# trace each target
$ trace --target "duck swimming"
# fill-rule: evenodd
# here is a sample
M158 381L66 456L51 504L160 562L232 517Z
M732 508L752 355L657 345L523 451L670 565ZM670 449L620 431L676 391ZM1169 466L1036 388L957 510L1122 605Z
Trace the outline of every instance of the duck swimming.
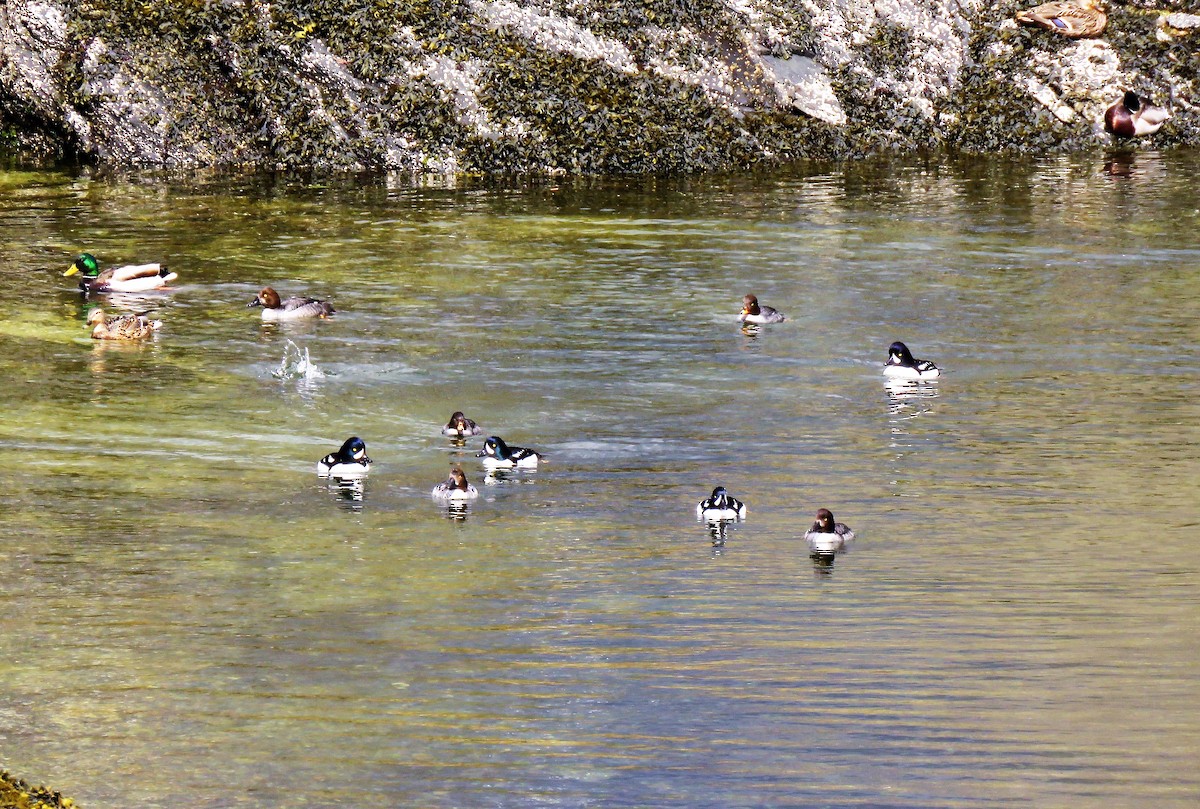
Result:
M97 259L90 254L84 253L79 256L63 275L68 277L80 273L79 288L86 292L142 292L161 288L177 278L177 274L169 271L166 266L157 263L124 266L101 271Z
M696 509L698 520L711 522L741 520L745 518L747 511L745 504L729 495L725 487L717 486L710 497L698 503Z
M1126 139L1138 136L1149 135L1158 131L1170 117L1170 112L1165 108L1152 106L1132 91L1126 91L1122 99L1111 106L1106 110L1104 118L1104 127L1107 132L1118 138Z
M264 321L277 321L313 318L326 318L334 314L335 309L329 302L307 297L293 297L282 300L276 291L269 286L263 288L255 299L247 304L247 308L263 306L261 316Z
M162 322L157 320L147 320L144 316L131 314L109 317L100 307L90 311L85 325L92 326L91 338L103 340L141 340L149 338L162 326Z
M473 420L466 418L462 411L456 411L452 415L449 421L441 431L443 435L461 438L478 435L482 433L482 431Z
M780 323L786 320L785 316L777 310L771 307L759 304L757 297L751 294L746 294L743 299L743 306L739 318L739 322L757 324Z
M1014 19L1025 25L1041 27L1069 38L1095 37L1103 33L1108 18L1097 0L1078 0L1074 2L1062 2L1055 0L1017 13Z
M456 467L452 469L447 480L436 485L431 492L431 496L441 499L459 500L476 498L478 494L477 488L468 482L465 475L461 469Z
M821 507L816 514L816 520L804 537L813 553L820 554L832 554L843 549L847 543L855 538L853 531L843 523L835 522L834 516L830 510Z
M364 477L368 474L372 461L366 454L365 442L356 436L346 440L337 452L328 454L317 463L317 473L319 477L329 477L345 479Z
M483 458L484 466L490 468L536 468L542 457L538 452L528 448L507 445L502 439L496 436L492 436L486 439L483 449L477 453L476 457Z
M939 377L941 373L940 369L931 361L915 359L906 345L898 341L891 344L889 351L889 357L884 366L884 372L886 376L897 379L933 379Z

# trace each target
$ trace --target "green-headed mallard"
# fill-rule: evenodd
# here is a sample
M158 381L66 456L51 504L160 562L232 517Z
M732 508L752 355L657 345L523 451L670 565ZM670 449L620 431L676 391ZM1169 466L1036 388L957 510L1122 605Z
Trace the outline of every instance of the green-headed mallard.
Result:
M1054 0L1016 14L1016 20L1022 24L1041 27L1070 38L1094 37L1102 33L1106 25L1107 17L1098 0L1079 0L1072 2Z
M91 254L85 253L77 258L63 276L81 275L79 287L86 292L141 292L160 288L177 278L177 274L158 263L124 266L101 271L97 260Z
M115 340L140 340L150 338L161 326L163 322L147 320L144 316L131 314L110 317L99 307L89 313L86 324L93 327L91 335L92 339Z
M1170 112L1165 108L1152 106L1132 91L1126 91L1122 99L1111 106L1106 110L1104 118L1104 129L1118 138L1131 138L1137 136L1148 135L1157 132L1170 117Z

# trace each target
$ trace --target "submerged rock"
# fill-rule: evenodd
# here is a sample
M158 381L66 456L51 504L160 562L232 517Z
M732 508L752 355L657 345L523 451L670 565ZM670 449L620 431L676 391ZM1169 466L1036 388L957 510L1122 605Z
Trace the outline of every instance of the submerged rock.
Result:
M678 0L541 0L421 0L315 4L301 0L226 0L148 5L136 0L9 0L0 7L0 150L52 154L112 166L258 165L267 167L426 172L653 173L727 169L804 157L835 158L874 152L950 147L968 151L1089 149L1110 142L1098 124L1105 110L1128 89L1172 109L1172 121L1152 138L1157 146L1200 144L1200 113L1195 106L1200 50L1194 46L1196 18L1180 0L1139 0L1138 7L1112 5L1102 37L1073 41L1015 24L1014 15L1029 3L974 0L733 0L718 5Z

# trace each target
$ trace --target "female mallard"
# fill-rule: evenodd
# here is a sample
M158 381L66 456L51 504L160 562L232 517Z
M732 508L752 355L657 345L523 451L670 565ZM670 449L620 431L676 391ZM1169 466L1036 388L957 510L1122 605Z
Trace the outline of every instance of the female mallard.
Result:
M101 308L91 310L87 318L86 325L92 327L91 337L95 339L110 340L140 340L150 338L161 326L163 322L155 320L151 321L140 315L129 314L110 318Z
M177 274L169 271L166 266L157 263L138 265L130 265L109 269L101 272L98 261L91 254L85 253L80 255L64 274L65 277L80 274L79 288L86 292L141 292L161 288L177 278Z
M743 299L743 307L738 319L743 323L760 324L777 323L786 321L785 316L777 310L771 307L759 304L757 297L751 294L746 294Z
M329 302L307 297L293 297L282 300L276 291L269 286L263 288L255 299L247 304L247 308L262 306L262 320L267 321L275 321L311 318L327 318L336 311Z
M1137 136L1148 135L1157 132L1170 117L1170 113L1166 108L1152 106L1132 91L1126 91L1122 99L1111 106L1106 110L1104 118L1104 127L1106 131L1118 138L1131 138Z
M1094 37L1102 33L1106 25L1107 17L1097 0L1078 0L1074 2L1063 2L1055 0L1018 13L1015 18L1020 23L1044 28L1070 38Z

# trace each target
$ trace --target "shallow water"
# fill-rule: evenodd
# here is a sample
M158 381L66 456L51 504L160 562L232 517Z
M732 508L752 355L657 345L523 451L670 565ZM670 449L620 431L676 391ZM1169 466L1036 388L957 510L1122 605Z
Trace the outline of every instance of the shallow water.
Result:
M48 781L88 806L549 806L1194 807L1200 798L1199 461L1200 154L1041 162L865 163L760 176L504 187L266 178L100 180L54 172L0 171L0 269L9 283L0 331L5 463L0 470L1 764L27 779ZM173 292L102 303L162 318L165 328L147 345L93 345L83 327L85 304L61 272L85 248L107 263L164 260L181 275ZM438 429L459 408L490 433L547 454L543 468L487 483L475 455L483 437L456 448ZM333 299L340 312L328 322L266 327L246 304L262 286ZM315 461L357 433L376 463L362 489L331 487L314 476ZM937 385L889 390L879 369L894 338L948 371ZM859 535L831 566L809 558L801 535L822 505ZM717 548L693 507L720 483L750 507ZM462 512L428 497L456 461L482 494ZM745 291L789 314L789 322L744 334L734 319Z

